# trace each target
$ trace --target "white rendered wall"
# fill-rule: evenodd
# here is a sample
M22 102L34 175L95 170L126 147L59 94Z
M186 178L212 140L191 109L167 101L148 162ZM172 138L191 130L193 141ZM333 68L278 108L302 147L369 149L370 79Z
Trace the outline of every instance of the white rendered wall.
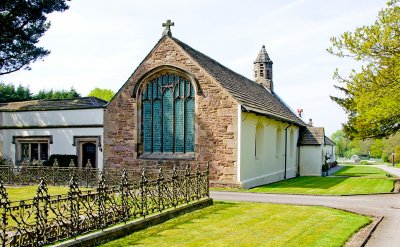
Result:
M324 145L324 154L329 154L327 155L331 158L327 161L332 162L336 161L335 152L335 146L328 145Z
M296 176L297 164L297 148L296 148L299 131L298 126L289 126L289 124L280 122L250 113L241 113L240 138L240 162L239 181L244 189L260 185L279 181L284 179L285 163L285 128L288 127L287 142L287 153L286 178L291 178ZM263 141L262 146L262 150L256 150L256 129L261 123L263 127L262 136ZM278 137L281 142L277 141L277 131L280 127L281 133ZM293 134L292 143L290 134L292 130ZM277 143L282 144L277 148ZM279 154L276 150L280 150ZM290 151L292 147L292 154Z
M322 171L323 157L325 153L323 149L322 145L304 145L299 147L300 153L299 165L300 167L300 175L303 176L321 176Z
M16 159L16 144L12 143L13 136L47 136L51 135L53 139L53 143L49 145L49 156L53 154L62 154L77 155L77 147L72 145L74 136L101 136L101 140L103 141L102 134L103 136L103 128L61 128L59 129L34 129L12 130L3 130L3 148L4 158L10 159L11 158L14 162ZM103 166L103 153L97 148L97 165L101 170Z
M86 109L84 110L45 111L25 112L0 112L0 120L3 119L3 123L0 122L0 125L9 127L14 126L24 126L24 128L9 129L0 129L0 153L4 158L16 160L16 144L13 144L13 136L23 137L46 136L52 136L53 143L49 145L49 156L53 154L66 154L77 155L77 147L72 145L74 136L100 136L101 140L101 148L103 145L103 127L83 127L86 125L103 125L103 109ZM103 154L98 147L97 152L97 167L103 169ZM29 126L34 127L40 126L42 128L29 128ZM50 128L45 127L50 125L54 127ZM64 126L61 128L56 128L56 126ZM65 126L70 126L69 128Z
M44 126L53 125L51 126L60 125L74 125L97 124L103 124L103 109L100 108L96 109L69 110L49 111L39 111L17 112L2 112L3 116L3 126Z

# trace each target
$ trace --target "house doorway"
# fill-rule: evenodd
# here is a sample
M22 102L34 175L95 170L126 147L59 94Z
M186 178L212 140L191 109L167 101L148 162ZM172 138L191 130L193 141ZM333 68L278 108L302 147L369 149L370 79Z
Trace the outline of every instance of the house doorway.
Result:
M86 167L87 163L90 158L91 167L94 168L98 168L98 151L102 152L101 143L101 137L99 136L74 136L73 145L74 146L76 146L76 152L78 159L78 167Z
M96 165L96 156L97 158L96 144L94 143L83 143L82 146L82 166L86 167L86 165L88 162L89 159L93 167L97 166Z

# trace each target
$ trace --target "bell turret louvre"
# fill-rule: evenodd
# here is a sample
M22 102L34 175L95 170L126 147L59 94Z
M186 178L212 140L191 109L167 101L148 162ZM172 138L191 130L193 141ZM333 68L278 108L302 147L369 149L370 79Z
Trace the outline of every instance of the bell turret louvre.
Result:
M272 66L273 62L270 59L264 45L263 45L255 61L254 62L254 80L264 86L272 92L273 91L272 70Z

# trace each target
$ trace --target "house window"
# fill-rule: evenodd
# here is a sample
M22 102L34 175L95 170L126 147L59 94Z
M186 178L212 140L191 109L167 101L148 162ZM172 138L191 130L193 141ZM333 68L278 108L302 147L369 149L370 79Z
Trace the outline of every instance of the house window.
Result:
M142 141L144 154L161 153L167 153L171 154L180 153L194 153L195 126L194 124L195 118L195 95L194 88L190 81L180 76L173 74L164 74L150 81L145 87L142 93Z
M49 146L48 142L44 141L36 142L37 141L29 142L25 141L21 141L18 146L20 151L18 153L19 155L18 160L31 160L29 161L36 160L48 160Z
M13 136L13 140L12 143L15 144L16 152L16 161L27 160L48 160L49 156L50 144L52 144L52 136Z

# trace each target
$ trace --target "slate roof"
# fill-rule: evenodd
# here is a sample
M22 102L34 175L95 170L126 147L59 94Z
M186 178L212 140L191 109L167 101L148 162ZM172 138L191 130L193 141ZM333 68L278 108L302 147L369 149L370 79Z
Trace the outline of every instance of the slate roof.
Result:
M304 122L293 113L288 106L285 105L275 93L269 91L259 84L227 68L211 58L192 48L190 46L175 38L172 38L175 42L219 83L235 99L241 104L245 111L247 111L261 114L274 119L295 124L301 126L305 126Z
M104 108L109 102L102 100L95 97L83 97L75 99L55 100L35 100L18 102L0 103L0 112L25 111L37 111L58 110L64 110L81 109Z
M329 145L334 146L336 145L331 139L326 136L325 137L325 145Z
M302 145L319 145L324 144L325 138L324 132L324 128L322 127L315 127L307 126L301 131L300 136L299 144Z
M306 126L304 129L303 127L300 133L299 145L323 145L321 144L335 146L336 144L329 138L324 134L324 128L322 127L316 127Z

